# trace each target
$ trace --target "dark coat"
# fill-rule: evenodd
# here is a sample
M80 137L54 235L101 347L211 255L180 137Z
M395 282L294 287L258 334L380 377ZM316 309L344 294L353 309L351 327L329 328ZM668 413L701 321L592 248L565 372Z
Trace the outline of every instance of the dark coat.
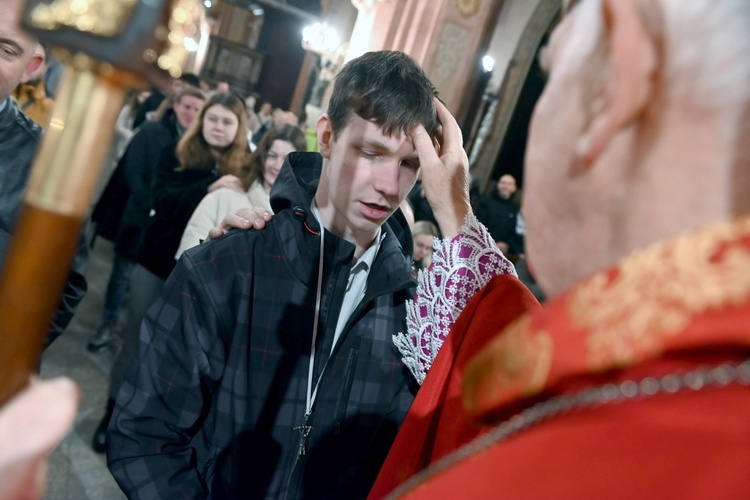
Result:
M517 233L517 229L519 209L518 205L511 199L502 199L494 188L490 193L481 198L478 204L476 215L477 219L486 227L495 241L503 241L509 245L509 253L517 255L524 253L524 240L523 235Z
M133 129L138 128L141 124L146 123L148 113L155 111L166 97L162 92L156 89L152 89L151 93L139 107L134 118L133 125Z
M19 214L32 166L32 160L41 137L42 129L22 112L6 101L6 108L0 112L0 263L4 260ZM88 256L88 248L82 230L79 245L64 289L62 298L53 318L47 342L49 344L62 333L71 320L87 289L85 275Z
M303 423L316 296L320 242L317 223L311 215L304 223L288 206L309 207L320 172L321 157L313 153L291 153L274 186L271 200L277 215L264 231L239 231L186 251L143 323L139 359L132 364L117 399L117 407L110 428L109 468L129 498L228 498L296 497L359 498L366 496L416 392L416 381L406 372L391 336L407 327L405 307L415 284L409 275L410 240L408 226L399 212L382 226L385 236L369 274L366 294L349 321L331 354L332 341L352 262L354 246L326 232L323 282L314 380L320 378L305 455L298 456L300 435L296 427Z
M175 256L183 233L195 209L208 191L208 186L221 176L210 164L202 170L176 170L180 165L175 153L176 144L164 148L158 167L153 192L153 210L145 230L143 240L137 256L137 262L154 274L164 279L168 277L175 265Z
M97 223L96 230L98 235L115 242L115 249L117 253L132 260L136 259L153 204L153 189L158 165L165 148L174 148L179 136L175 113L170 108L159 122L146 122L135 134L129 143L96 206L92 218Z

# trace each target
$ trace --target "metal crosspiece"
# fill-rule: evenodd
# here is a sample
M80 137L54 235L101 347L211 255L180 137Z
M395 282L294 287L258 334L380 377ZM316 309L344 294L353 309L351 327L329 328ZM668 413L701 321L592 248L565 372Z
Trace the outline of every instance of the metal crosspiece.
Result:
M299 426L294 427L294 431L295 430L299 431L300 435L299 447L298 452L298 456L302 456L306 454L306 442L309 435L313 427L307 424L312 413L306 413L304 417L303 424Z

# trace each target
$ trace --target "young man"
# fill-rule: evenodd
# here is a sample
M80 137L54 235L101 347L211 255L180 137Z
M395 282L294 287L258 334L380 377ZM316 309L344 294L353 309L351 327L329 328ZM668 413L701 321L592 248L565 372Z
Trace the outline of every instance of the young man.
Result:
M435 211L445 235L454 236L470 209L465 183L467 164L456 123L435 97L436 91L417 64L405 54L379 51L351 61L337 78L329 110L316 124L320 154L291 154L275 183L271 201L277 215L264 231L237 232L185 253L167 283L161 298L149 311L142 326L139 359L130 369L119 395L110 431L109 466L118 483L130 497L320 496L365 497L418 388L391 339L406 328L406 306L415 284L410 278L411 238L406 222L396 210L414 184L423 158L429 158L439 200ZM440 158L434 150L440 115L444 128Z

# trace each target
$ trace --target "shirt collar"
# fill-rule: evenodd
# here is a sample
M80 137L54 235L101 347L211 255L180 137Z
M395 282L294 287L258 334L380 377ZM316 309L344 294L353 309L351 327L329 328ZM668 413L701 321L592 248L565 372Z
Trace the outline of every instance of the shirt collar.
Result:
M360 269L363 269L369 272L383 240L387 234L382 232L382 228L378 228L378 232L372 244L355 263L352 267L352 272L356 272Z

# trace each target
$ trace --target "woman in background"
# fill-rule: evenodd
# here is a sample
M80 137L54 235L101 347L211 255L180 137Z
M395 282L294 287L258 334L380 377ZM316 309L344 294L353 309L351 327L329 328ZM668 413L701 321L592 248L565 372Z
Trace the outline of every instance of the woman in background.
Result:
M414 243L412 268L415 275L422 269L427 269L431 262L433 250L433 245L434 237L439 237L438 229L436 225L428 221L422 220L416 222L412 230L413 243Z
M195 210L186 227L175 258L178 258L185 250L198 244L208 233L210 229L217 226L226 215L245 207L260 207L272 212L269 195L271 188L288 153L299 151L306 151L306 142L304 134L299 127L292 125L282 125L272 129L265 135L258 148L250 158L250 164L243 178L243 187L247 190L241 193L235 190L223 188L214 191L206 195Z

